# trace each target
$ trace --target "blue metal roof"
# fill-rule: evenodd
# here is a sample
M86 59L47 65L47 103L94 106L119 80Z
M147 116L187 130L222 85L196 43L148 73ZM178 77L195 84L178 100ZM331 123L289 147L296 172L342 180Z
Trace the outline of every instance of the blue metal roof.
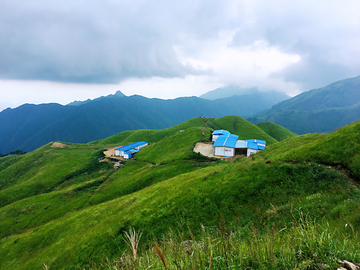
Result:
M247 143L247 147L251 149L260 150L265 150L266 142L266 141L254 139L250 139L252 140L245 140Z
M212 134L213 135L228 135L231 133L229 131L225 130L214 130Z
M213 147L219 147L223 146L226 147L235 148L238 137L239 136L235 135L229 133L229 135L227 136L223 135L218 137L215 142L214 141Z
M147 142L142 141L138 141L140 142L137 142L127 145L114 149L117 150L123 151L125 152L131 149L138 147L142 145L147 144Z
M132 158L133 157L133 153L130 152L132 151L128 151L124 152L124 155L128 155L128 158Z
M235 148L245 148L243 149L247 148L247 142L243 140L237 140Z

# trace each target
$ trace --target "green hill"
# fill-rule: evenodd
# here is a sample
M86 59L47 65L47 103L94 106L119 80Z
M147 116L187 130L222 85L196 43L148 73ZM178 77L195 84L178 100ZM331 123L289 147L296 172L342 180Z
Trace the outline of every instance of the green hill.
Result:
M278 141L280 141L297 136L298 135L281 126L277 124L269 122L264 122L256 125L258 127L266 133L274 138Z
M154 131L150 130L127 131L103 140L84 145L68 144L63 148L53 148L50 143L26 155L0 157L0 190L1 194L0 223L0 269L41 269L45 265L51 269L108 269L116 267L120 269L146 269L150 266L161 268L163 264L152 247L157 240L166 260L168 269L190 269L209 268L209 260L213 269L225 269L230 261L239 268L274 269L293 269L300 265L312 265L313 269L324 263L333 266L337 259L360 260L360 254L343 249L342 243L348 240L352 250L358 250L359 237L355 232L360 229L359 216L360 192L354 184L360 179L360 143L357 136L360 130L359 122L325 135L313 134L292 137L279 142L260 128L238 117L229 116L220 119L196 118L165 130ZM211 130L215 128L227 129L243 139L263 137L269 140L267 148L249 158L241 157L234 161L212 160L191 152L196 141L209 141ZM299 235L295 240L282 241L298 235L290 224L302 217L299 212L314 219L323 227L318 227L319 233L336 230L331 250L318 241L313 246L301 247L302 240ZM104 148L148 138L149 144L117 171L110 163L98 161ZM130 227L143 232L139 246L138 261L131 260L131 252L123 239L125 231L129 231ZM183 248L184 254L180 251L181 242L186 240L209 243L211 250L205 248L196 258L204 265L195 264L195 258ZM264 257L256 255L270 247L283 247L285 243L290 245L287 253L282 249L274 250ZM236 248L229 250L233 232L241 243ZM277 127L276 137L286 137L289 133ZM219 246L215 243L220 243L225 256L217 257ZM228 253L239 249L243 249L234 257ZM221 232L218 240L206 237L217 237L217 228ZM273 239L272 245L264 239ZM162 243L174 243L163 247ZM174 244L179 239L179 248ZM172 255L165 255L173 249Z

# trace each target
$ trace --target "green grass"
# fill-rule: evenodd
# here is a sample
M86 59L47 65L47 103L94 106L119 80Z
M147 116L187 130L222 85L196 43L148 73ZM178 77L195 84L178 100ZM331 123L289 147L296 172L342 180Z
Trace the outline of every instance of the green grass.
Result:
M156 164L161 164L173 162L177 160L183 160L190 159L194 155L192 151L196 142L210 138L211 134L211 130L208 128L203 128L194 127L183 130L185 131L180 131L175 134L164 139L157 143L145 147L136 155L136 159L140 161L145 161L150 162Z
M174 135L180 131L192 127L206 127L203 119L199 118L193 118L193 119L166 129L162 130L143 130L125 131L105 139L96 141L89 143L91 145L101 145L99 146L108 145L114 145L129 144L138 141L145 141L149 143L154 143L159 141L167 137Z
M240 129L242 121L231 116L220 119L193 119L169 130L151 131L161 135L138 153L116 172L109 163L98 161L104 146L121 144L141 140L150 131L136 131L121 133L108 140L99 141L86 145L72 145L65 149L44 147L16 158L8 157L0 158L1 193L12 199L4 202L0 210L0 269L41 269L44 263L51 269L107 269L114 266L113 262L117 257L123 263L132 263L129 248L123 240L124 232L132 228L143 232L139 249L139 269L145 269L151 264L155 267L162 268L162 262L154 252L153 244L155 240L170 269L177 269L174 260L183 269L208 268L211 260L212 269L223 269L234 265L239 268L272 269L316 268L320 264L313 254L317 253L321 261L333 267L331 258L358 260L360 254L344 249L347 240L354 247L360 240L356 233L360 228L360 193L349 177L356 181L360 166L358 159L360 122L326 135L311 134L289 138L279 142L273 141L266 149L248 158L242 157L231 162L210 160L192 152L195 142L210 139L211 128L221 128L246 134ZM208 243L207 249L201 245L192 247L194 252L191 257L180 243L186 240L200 241ZM295 215L300 212L309 213L310 219ZM34 184L43 183L44 189L34 190ZM303 241L302 231L313 237ZM297 250L304 250L299 258ZM103 261L104 256L108 258L110 262Z
M263 223L270 224L275 222L280 226L293 218L288 212L301 206L307 211L315 213L321 217L338 205L348 199L349 194L353 193L355 198L352 204L359 204L358 191L352 190L345 191L349 187L340 174L325 167L312 164L302 166L290 165L267 166L262 162L255 162L251 167L244 167L240 164L220 164L177 176L117 199L72 213L60 219L54 220L34 230L3 239L1 243L3 252L1 256L5 261L9 260L9 256L17 261L27 261L26 265L17 267L31 268L46 263L56 269L65 263L70 266L74 260L82 264L87 263L89 257L100 261L102 252L111 257L120 255L125 246L121 241L121 232L131 226L144 230L144 236L150 240L153 235L160 238L170 228L175 228L184 234L191 226L195 235L201 233L200 223L206 226L216 226L221 213L228 224L235 223L237 218L245 233L252 226L265 229ZM309 205L304 204L319 190L329 193L324 198L312 199ZM276 214L269 212L273 204L283 216L281 222ZM26 259L26 254L20 251L25 248L29 250L37 250L36 256L30 252L30 259ZM360 229L350 218L355 230ZM343 190L343 194L337 194L339 190ZM1 264L5 268L11 265ZM343 219L336 221L343 224ZM358 209L354 214L360 214ZM292 178L290 183L287 177ZM222 194L227 194L226 199Z
M101 169L96 165L100 165L97 159L98 155L94 153L94 149L88 148L70 148L66 149L52 148L48 145L33 152L23 155L21 159L17 162L0 172L1 185L0 196L0 206L4 206L21 199L49 192L63 184L68 182L83 174L89 174L94 169ZM85 178L84 180L90 180Z
M158 165L142 162L128 161L125 166L112 175L108 181L102 185L100 190L93 195L89 201L90 205L94 205L106 201L112 200L125 195L131 194L144 188L165 180L167 180L178 175L193 171L205 166L209 166L209 164L199 163L192 161L178 161L163 165Z
M277 124L270 122L264 122L256 125L258 127L266 133L270 135L270 136L274 138L278 141L280 141L297 136L298 135L281 126Z
M21 160L22 156L20 155L9 155L0 158L0 172L8 167L9 167L14 164L20 160Z
M359 249L360 245L357 239L352 238L351 230L341 233L330 229L325 221L313 219L301 211L293 211L293 221L280 228L276 224L261 234L256 227L248 228L249 236L245 238L243 229L237 225L229 227L221 218L218 226L210 227L202 226L202 232L196 237L190 229L187 233L190 237L170 231L161 239L153 239L150 246L144 248L140 238L138 250L138 256L134 259L129 248L125 250L122 256L112 260L106 257L100 262L90 262L91 269L147 269L151 268L160 269L254 269L323 269L327 264L326 268L335 269L339 267L338 261L346 258L351 261L358 261L360 257Z
M278 161L305 162L311 161L323 164L334 165L340 165L351 170L352 176L358 179L360 178L360 139L358 135L360 132L360 122L355 123L344 127L332 133L319 136L320 135L305 135L305 139L309 136L317 137L318 139L302 145L297 148L290 149L281 155L276 156L271 160ZM292 140L286 143L291 144Z

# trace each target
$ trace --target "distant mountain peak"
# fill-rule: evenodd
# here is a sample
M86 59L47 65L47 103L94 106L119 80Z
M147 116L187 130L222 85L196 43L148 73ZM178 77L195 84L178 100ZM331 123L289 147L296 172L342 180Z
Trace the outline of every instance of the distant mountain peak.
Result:
M67 104L67 105L72 106L78 106L83 105L92 101L97 100L103 98L104 98L104 96L101 96L101 97L93 99L88 99L84 101L78 101L76 100L72 102ZM118 97L124 97L127 95L123 94L119 89L115 94L110 94L107 96L106 97L113 97L111 96Z
M114 96L121 97L125 96L127 95L123 94L119 89L114 95Z

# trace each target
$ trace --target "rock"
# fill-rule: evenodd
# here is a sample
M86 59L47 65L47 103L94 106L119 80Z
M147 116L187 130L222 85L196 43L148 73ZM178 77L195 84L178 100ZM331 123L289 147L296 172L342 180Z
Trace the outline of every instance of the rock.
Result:
M339 263L342 267L339 269L355 270L360 270L360 265L356 263L348 262L350 261L342 260L344 261L339 261Z
M119 169L120 167L124 165L125 164L123 164L120 162L116 162L114 165L115 170L116 169Z

